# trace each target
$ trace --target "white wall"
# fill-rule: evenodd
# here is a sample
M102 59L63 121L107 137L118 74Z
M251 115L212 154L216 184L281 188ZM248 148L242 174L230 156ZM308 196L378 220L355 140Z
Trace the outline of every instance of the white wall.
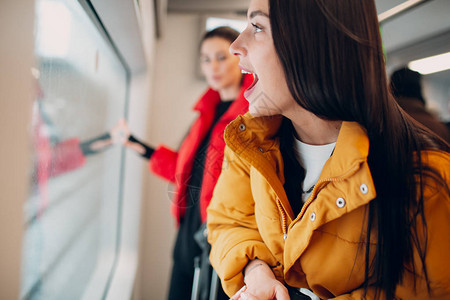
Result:
M148 116L148 136L139 136L154 146L163 143L168 146L177 149L196 115L191 109L206 87L206 83L195 76L197 60L198 42L200 35L200 17L196 15L180 14L169 14L165 21L163 35L156 45L155 63L153 69L154 79L152 87L150 112ZM171 200L168 195L169 183L153 175L149 175L145 185L144 199L142 215L141 241L140 282L135 299L166 299L170 276L172 257L172 250L176 232L175 222L170 213Z
M111 300L136 299L158 299L151 297L143 297L141 291L141 284L145 285L141 277L142 255L141 246L143 242L142 237L146 235L143 225L145 218L145 208L147 197L147 188L150 175L147 168L146 161L132 151L126 150L123 199L120 254L116 272L106 299ZM130 91L128 109L128 124L134 134L144 140L148 139L149 132L148 128L152 103L152 93L155 73L154 68L156 40L156 30L154 5L153 0L140 0L140 9L137 13L139 25L140 40L146 65L142 66L142 60L135 61L134 66L130 66L132 72L130 82ZM136 49L128 45L132 51L127 55L131 57ZM127 34L126 30L119 34L120 38L125 39L121 34ZM97 4L101 2L108 8L108 3L98 0ZM133 46L140 45L137 41L133 41ZM138 71L146 68L146 71Z
M445 122L450 122L450 71L446 71L448 76L441 78L440 79L439 74L433 74L425 76L422 81L422 85L424 97L426 101L426 105L431 112L435 113L438 118Z
M1 41L0 52L0 134L2 141L0 148L0 241L0 299L18 299L20 284L20 264L23 227L23 204L27 195L28 179L27 169L29 165L31 156L28 131L28 123L30 125L33 84L30 69L34 65L33 48L34 0L2 0L0 12L0 37Z

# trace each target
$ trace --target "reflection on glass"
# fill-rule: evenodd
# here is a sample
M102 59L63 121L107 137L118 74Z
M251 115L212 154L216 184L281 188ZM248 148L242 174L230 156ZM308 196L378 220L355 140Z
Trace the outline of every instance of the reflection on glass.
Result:
M21 299L82 299L84 291L94 281L102 294L114 262L118 232L122 155L122 150L112 145L107 131L118 118L123 117L127 90L127 73L120 61L76 0L37 0L36 5L36 31L35 52L37 59L37 69L32 71L36 82L31 138L34 151L30 168L30 195L24 206L26 232L23 244L22 284Z

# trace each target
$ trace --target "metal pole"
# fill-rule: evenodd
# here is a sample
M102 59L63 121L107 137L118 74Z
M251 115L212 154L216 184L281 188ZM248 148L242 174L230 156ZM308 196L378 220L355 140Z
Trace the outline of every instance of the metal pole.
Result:
M386 22L386 21L398 16L414 8L427 2L432 1L430 0L408 0L403 3L396 6L378 15L379 24L380 23Z
M200 267L200 257L195 257L194 260L194 266L195 268L193 282L191 297L191 300L198 300L199 294L198 295L199 291L198 289L199 287Z
M212 270L210 291L210 295L209 300L215 300L217 299L218 289L218 280L219 278L215 270L213 268Z

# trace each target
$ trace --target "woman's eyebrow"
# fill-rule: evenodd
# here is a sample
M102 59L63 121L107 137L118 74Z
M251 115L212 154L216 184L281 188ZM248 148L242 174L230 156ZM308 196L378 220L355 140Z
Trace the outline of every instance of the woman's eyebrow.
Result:
M260 10L254 10L256 11L252 11L249 15L249 19L251 19L257 16L263 16L269 18L269 15L264 12Z

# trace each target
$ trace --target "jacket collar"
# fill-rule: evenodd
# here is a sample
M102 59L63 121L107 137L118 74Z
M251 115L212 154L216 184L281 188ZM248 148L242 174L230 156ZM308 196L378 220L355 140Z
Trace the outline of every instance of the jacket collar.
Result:
M249 143L259 146L268 142L271 142L275 139L281 125L283 117L280 115L265 117L254 117L248 111L245 115L239 116L226 127L225 134L225 140L228 146L236 151L240 148L249 146Z
M284 167L282 158L279 148L278 132L282 122L282 116L264 117L253 117L248 112L245 116L240 116L230 123L226 129L224 137L228 147L260 172L275 192L286 217L285 223L290 224L295 220L302 219L304 224L311 223L304 220L303 216L310 205L319 207L323 214L319 221L306 226L318 226L331 221L343 214L366 204L377 196L367 161L369 149L369 140L362 126L354 122L343 122L339 134L334 152L323 168L321 175L310 197L303 207L299 215L295 216L292 211L291 207L283 186L284 182ZM328 199L325 194L329 194L332 189L332 195L340 195L345 199L352 199L347 205L345 210L336 210L336 199ZM327 198L323 201L314 201L321 190L327 187L328 192L320 196ZM344 183L338 186L344 189L345 193L341 195L342 190L334 190L338 187L328 184L335 181ZM298 257L302 251L290 254ZM305 245L298 245L298 249L304 249ZM364 184L364 193L361 192ZM351 176L354 180L348 180Z
M326 178L332 178L344 176L350 170L355 166L367 161L369 150L369 141L365 130L362 126L355 122L346 122L344 121L341 127L333 154L325 165L319 180Z
M330 178L343 176L356 164L366 161L369 153L369 141L364 128L356 122L348 122L344 121L341 127L333 154L327 162L322 173L321 178ZM244 116L240 116L229 125L226 131L225 136L227 143L234 151L239 148L248 146L248 143L258 143L258 145L262 145L275 139L282 122L282 115L266 117L255 117L247 112ZM244 135L238 131L246 131ZM245 130L240 130L243 129L242 125L245 125Z
M218 92L210 88L207 89L207 90L197 102L194 107L193 110L201 112L199 113L206 112L213 110L219 103L221 101L220 96Z
M211 88L209 88L197 102L194 107L194 111L198 111L201 113L210 113L212 110L213 112L221 101L219 93ZM242 106L248 105L247 101L243 96L244 91L251 85L254 79L252 74L245 74L243 77L240 91L237 97L234 102L227 111L224 115L236 115L236 112L241 114ZM240 104L236 104L237 101Z
M257 159L262 154L257 151L259 147L264 152L275 149L277 153L274 157L278 160L282 160L279 151L279 142L277 138L278 132L282 122L283 117L280 115L268 117L253 117L249 112L243 116L237 118L227 126L224 137L227 144L230 148L257 168L260 165L266 165L267 158ZM369 141L364 128L356 122L344 122L341 127L333 154L326 163L320 176L319 181L329 182L331 179L342 178L352 175L352 172L356 172L363 163L367 163L367 159L369 151ZM277 175L283 185L284 181L282 162L277 166L273 166L276 170Z
M352 199L347 201L346 210L348 212L366 204L377 196L371 173L367 161L369 150L369 140L365 130L362 126L355 122L343 122L339 133L334 152L325 164L313 191L303 207L299 215L302 215L311 203L318 195L320 191L330 183L334 182L338 182L341 190L337 190L334 185L330 185L329 190L333 190L333 195L338 194L345 199ZM329 208L320 210L331 212L330 214L324 214L323 223L328 222L336 218L345 211L335 214L335 202L321 201L315 206L325 206Z

